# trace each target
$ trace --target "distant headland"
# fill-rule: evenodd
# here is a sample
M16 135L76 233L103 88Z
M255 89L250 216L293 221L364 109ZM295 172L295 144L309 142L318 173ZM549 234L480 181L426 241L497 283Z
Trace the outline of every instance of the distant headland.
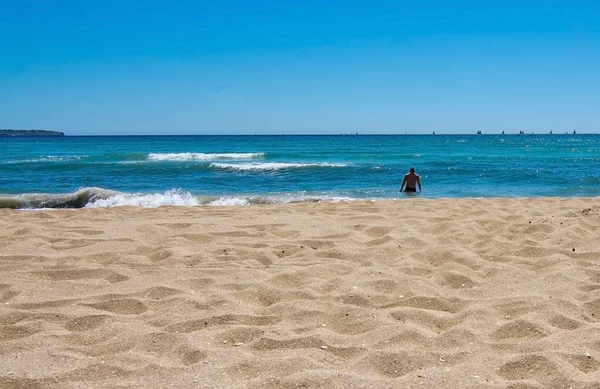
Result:
M22 130L4 129L0 129L0 136L22 137L27 136L64 136L64 133L62 132L47 130Z

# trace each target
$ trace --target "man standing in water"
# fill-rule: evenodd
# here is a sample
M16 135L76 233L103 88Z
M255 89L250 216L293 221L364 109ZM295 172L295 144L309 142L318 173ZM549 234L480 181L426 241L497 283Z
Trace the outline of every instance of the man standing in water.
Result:
M399 191L410 192L416 192L416 187L418 184L419 192L421 192L421 182L420 177L415 171L414 167L410 167L410 172L405 175L403 180Z

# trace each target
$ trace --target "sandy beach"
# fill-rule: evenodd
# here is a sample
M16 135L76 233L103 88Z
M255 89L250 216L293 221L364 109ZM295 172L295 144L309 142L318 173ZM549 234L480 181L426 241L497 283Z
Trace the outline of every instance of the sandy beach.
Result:
M314 388L572 388L583 389L600 388L600 198L488 199L414 199L375 202L315 203L237 207L178 207L21 211L0 209L0 388Z

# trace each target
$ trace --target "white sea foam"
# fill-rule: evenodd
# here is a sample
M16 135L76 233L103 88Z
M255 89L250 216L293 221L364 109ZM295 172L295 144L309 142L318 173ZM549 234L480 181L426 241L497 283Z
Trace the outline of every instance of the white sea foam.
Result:
M212 163L211 167L244 171L253 170L276 170L300 168L311 167L344 167L348 165L340 163L283 163L269 162L267 163Z
M47 156L42 156L38 158L23 159L19 159L9 160L2 163L10 164L27 163L52 162L64 162L81 160L83 158L88 156L56 156L51 155Z
M222 197L215 200L210 201L207 205L218 206L244 206L249 205L251 204L249 200L245 198L237 197Z
M161 206L250 206L258 204L284 204L302 202L338 202L359 200L351 197L320 194L294 193L286 193L274 195L268 195L205 197L197 197L189 192L179 189L175 189L162 193L152 193L148 194L136 193L124 193L106 189L91 187L86 187L72 193L60 194L34 193L11 196L0 196L0 208L37 209L72 208L106 208L124 206L131 206L143 208L155 208Z
M97 200L86 205L86 208L101 208L123 206L134 206L146 208L155 208L161 206L196 206L200 204L197 198L187 191L179 190L170 190L164 193L144 194L133 194L119 193L104 199Z
M220 197L206 202L205 205L214 206L244 206L260 204L285 204L301 202L341 202L358 200L353 198L342 196L320 195L290 194L283 194L285 195L267 196L261 196L239 197L234 196L230 197Z
M265 153L191 153L152 153L148 154L148 159L152 161L202 161L224 159L253 159L264 158Z
M344 196L323 195L294 195L284 199L286 203L297 202L338 202L355 201L359 199Z

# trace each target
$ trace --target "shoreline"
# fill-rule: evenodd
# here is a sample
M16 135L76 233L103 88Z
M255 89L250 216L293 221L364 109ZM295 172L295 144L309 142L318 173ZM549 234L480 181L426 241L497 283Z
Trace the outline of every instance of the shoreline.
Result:
M487 197L483 196L463 197L429 197L427 192L412 194L394 192L396 197L351 198L340 195L298 194L272 195L225 195L219 196L197 195L181 190L170 190L163 193L127 193L101 188L88 187L72 193L28 193L13 195L0 195L0 209L9 209L33 211L40 211L56 209L107 209L131 206L146 209L152 209L164 207L241 207L290 205L295 204L325 204L375 202L390 202L412 200L488 200L511 199L515 200L524 199L589 199L600 198L600 196L571 196L567 197L551 196L525 196Z
M600 224L600 198L552 198L412 199L326 203L302 203L240 207L123 207L25 212L0 209L0 303L0 365L0 386L41 388L98 387L161 388L165 387L240 388L442 387L447 388L596 388L600 378L600 253L597 241Z

